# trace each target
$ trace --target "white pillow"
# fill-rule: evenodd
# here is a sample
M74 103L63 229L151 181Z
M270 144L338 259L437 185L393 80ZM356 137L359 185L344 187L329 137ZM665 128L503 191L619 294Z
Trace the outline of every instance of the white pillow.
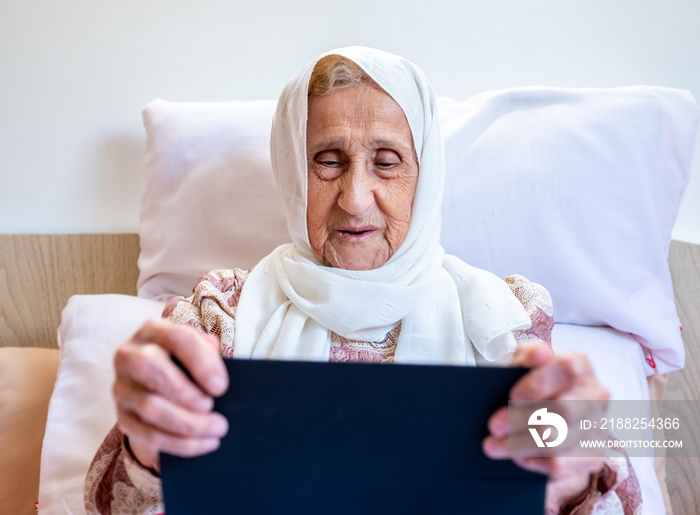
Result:
M283 212L271 170L269 144L272 115L276 106L276 101L201 103L175 103L157 99L148 104L142 113L147 136L146 163L146 188L142 197L139 228L141 248L139 266L138 293L140 297L165 299L178 295L189 295L197 279L210 270L222 268L250 268L279 245L290 241Z
M667 258L671 231L688 178L699 109L687 91L642 86L610 89L520 88L481 94L462 103L441 97L439 104L447 166L442 241L446 251L502 276L519 273L546 286L552 292L557 322L608 326L633 334L652 354L660 374L682 367L684 357ZM147 188L142 200L139 296L156 299L189 294L198 277L214 268L249 267L288 237L271 170L269 155L269 129L275 102L171 103L156 99L144 111L147 139Z
M687 90L639 86L608 89L521 88L484 93L461 102L440 98L441 129L445 143L447 179L443 207L443 243L445 251L501 276L517 272L547 287L552 294L556 322L594 326L608 326L633 335L651 354L648 359L662 374L683 367L684 355L667 259L672 230L690 173L699 109Z
M70 298L63 312L58 334L60 361L55 387L50 401L41 459L39 504L42 515L84 513L83 487L87 470L99 446L117 419L111 389L114 378L113 355L117 347L131 336L147 319L160 317L165 303L126 295L109 294L105 295L78 295Z

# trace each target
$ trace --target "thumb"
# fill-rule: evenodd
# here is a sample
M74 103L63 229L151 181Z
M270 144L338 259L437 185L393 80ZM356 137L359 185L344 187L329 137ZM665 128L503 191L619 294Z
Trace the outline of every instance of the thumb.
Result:
M542 340L525 342L517 347L510 361L510 366L518 366L530 368L538 367L545 364L555 357L554 352L550 346Z

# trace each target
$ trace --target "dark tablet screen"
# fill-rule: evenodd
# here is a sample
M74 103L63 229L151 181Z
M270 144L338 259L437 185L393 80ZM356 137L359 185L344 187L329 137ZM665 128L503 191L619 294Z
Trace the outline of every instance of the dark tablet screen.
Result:
M489 415L507 403L507 391L526 370L515 368L476 368L472 367L226 360L231 381L228 393L216 400L215 409L227 417L231 427L219 450L206 456L187 459L164 455L160 458L167 515L202 513L277 514L442 514L471 513L542 515L546 477L525 471L508 461L489 460L480 449Z

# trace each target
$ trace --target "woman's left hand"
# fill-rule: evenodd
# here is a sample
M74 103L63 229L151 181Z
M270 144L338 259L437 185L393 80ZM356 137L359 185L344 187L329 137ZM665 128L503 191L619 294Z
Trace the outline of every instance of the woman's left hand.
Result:
M602 402L586 403L589 410L592 405L600 413L585 413L589 419L604 417L610 392L597 380L587 356L574 352L555 355L550 346L543 342L524 344L517 349L511 361L511 365L531 368L510 390L510 400L589 400ZM572 457L549 456L545 457L516 457L512 460L523 468L549 475L546 497L546 513L557 513L561 505L577 497L588 488L591 474L602 470L605 458L601 456L587 457ZM502 407L491 416L488 422L489 435L483 441L484 454L494 459L504 459L509 457L508 425L508 407ZM524 435L531 441L526 422L520 435L510 434L514 440ZM576 437L578 423L571 424L568 419L569 435ZM574 413L568 413L568 418L575 418ZM567 420L567 413L560 414Z

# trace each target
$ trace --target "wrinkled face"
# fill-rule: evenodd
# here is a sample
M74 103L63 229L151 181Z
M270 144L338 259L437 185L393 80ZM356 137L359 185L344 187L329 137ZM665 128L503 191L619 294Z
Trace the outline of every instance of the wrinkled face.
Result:
M410 224L412 207L419 171L410 128L402 109L389 95L369 86L357 86L338 89L310 101L308 109L307 140L308 189L307 226L311 248L316 259L325 266L354 270L368 270L381 267L396 251L404 240Z

